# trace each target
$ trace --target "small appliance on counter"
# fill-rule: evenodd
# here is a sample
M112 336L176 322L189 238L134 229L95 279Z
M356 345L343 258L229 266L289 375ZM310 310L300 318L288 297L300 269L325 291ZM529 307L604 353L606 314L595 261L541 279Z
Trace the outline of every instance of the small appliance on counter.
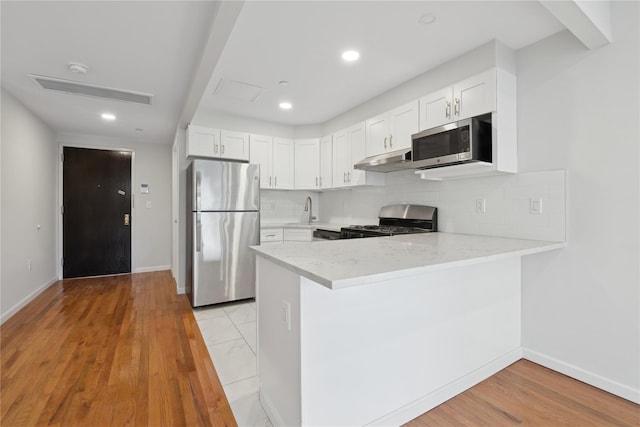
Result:
M379 225L355 225L341 228L340 239L389 236L404 234L424 233L437 231L437 208L429 206L408 204L402 204L398 205L391 205L382 207L379 214Z

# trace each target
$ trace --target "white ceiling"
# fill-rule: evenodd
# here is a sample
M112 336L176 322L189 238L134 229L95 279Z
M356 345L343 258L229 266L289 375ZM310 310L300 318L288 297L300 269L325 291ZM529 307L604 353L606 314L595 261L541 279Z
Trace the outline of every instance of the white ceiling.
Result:
M247 1L220 56L204 53L219 47L212 45L219 36L209 37L218 2L208 1L47 1L41 2L1 1L1 85L58 132L93 134L144 142L172 144L175 129L189 99L203 96L200 108L291 125L316 124L321 123L443 62L494 38L516 50L565 28L537 1L494 2L368 1L287 2ZM149 106L43 91L27 77L27 73L42 75L120 89L153 94L153 104ZM241 101L213 93L222 78L265 88L255 102ZM192 80L204 71L212 74L206 93L193 93ZM339 55L347 47L361 51L361 59L357 64L344 65ZM90 67L86 75L73 74L66 66L73 60ZM417 23L423 13L435 14L436 22L427 26ZM119 116L115 122L105 123L98 115L108 110ZM295 107L287 112L278 109L277 104L286 97ZM277 84L286 79L290 84L284 88Z
M202 108L292 125L320 124L454 57L494 39L499 40L513 49L519 49L565 28L538 1L306 1L288 2L254 1L246 3L225 47L200 106ZM213 93L222 79L237 81L264 88L262 94L252 103ZM342 50L357 49L361 54L360 62L346 65L340 57ZM419 24L419 18L424 14L432 14L437 18L432 25ZM290 100L294 106L293 110L283 111L277 107L281 100ZM278 85L281 79L290 82L285 88Z
M67 2L62 1L22 2L1 1L1 85L58 132L94 134L145 142L171 144L193 73L197 66L209 32L215 2L115 1L89 1ZM154 95L151 106L100 99L42 90L26 76L27 72L36 74ZM72 60L89 66L89 72L84 75L73 74L66 66ZM116 122L105 122L99 116L106 110L118 116Z

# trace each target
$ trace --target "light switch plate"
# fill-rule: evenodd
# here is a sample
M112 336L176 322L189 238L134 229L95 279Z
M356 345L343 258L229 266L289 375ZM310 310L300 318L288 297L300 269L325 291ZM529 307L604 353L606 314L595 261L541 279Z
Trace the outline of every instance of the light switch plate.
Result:
M486 199L482 198L484 199L476 199L476 213L484 214L486 211Z

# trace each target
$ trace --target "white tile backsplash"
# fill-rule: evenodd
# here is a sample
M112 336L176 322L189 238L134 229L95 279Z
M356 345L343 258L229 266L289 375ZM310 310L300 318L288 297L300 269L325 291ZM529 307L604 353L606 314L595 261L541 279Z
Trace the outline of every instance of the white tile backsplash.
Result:
M428 204L439 208L439 230L447 232L489 235L540 240L565 241L566 229L565 194L565 170L557 170L444 181L424 181L410 171L395 172L387 174L385 187L346 189L322 192L319 197L321 211L320 221L351 224L378 223L377 215L381 206L398 203ZM531 198L542 198L542 214L529 213ZM486 199L486 214L476 213L475 203L477 199Z

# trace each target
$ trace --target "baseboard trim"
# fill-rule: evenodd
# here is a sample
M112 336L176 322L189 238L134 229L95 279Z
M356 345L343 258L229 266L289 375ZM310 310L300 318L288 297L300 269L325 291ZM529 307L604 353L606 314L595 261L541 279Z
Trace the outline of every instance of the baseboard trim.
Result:
M283 421L279 413L275 408L267 396L263 392L261 388L259 392L259 397L260 403L264 410L272 425L277 426L284 426L286 425Z
M12 307L5 313L2 314L0 318L0 324L2 324L11 317L28 304L32 301L41 293L59 280L55 277L44 284L28 295Z
M515 362L522 358L522 347L518 348L500 357L464 376L392 412L366 425L369 426L380 426L401 425L419 416L486 379Z
M143 267L139 267L135 269L135 273L139 273L154 272L159 271L170 270L172 266L168 265L164 265L162 266Z
M593 373L574 365L544 354L523 347L523 358L593 386L635 403L640 404L640 390L634 389L633 388Z

